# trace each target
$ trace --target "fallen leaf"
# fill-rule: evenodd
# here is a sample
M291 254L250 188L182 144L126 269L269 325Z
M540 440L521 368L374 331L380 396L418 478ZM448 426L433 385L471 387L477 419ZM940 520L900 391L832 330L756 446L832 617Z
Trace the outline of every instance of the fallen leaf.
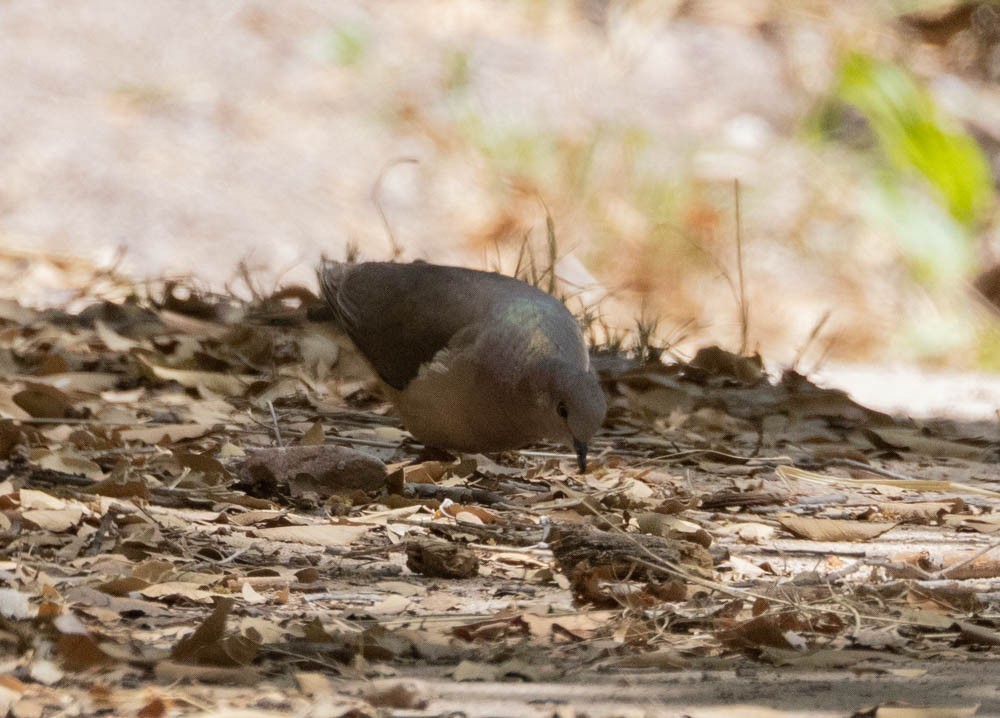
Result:
M42 468L67 474L80 475L94 480L105 479L105 474L98 464L81 456L72 450L64 448L59 450L37 449L31 452L32 461Z
M172 581L151 585L138 591L139 594L151 599L174 598L182 598L199 603L210 603L216 594L202 588L201 584L181 581Z
M835 486L853 487L872 486L886 486L901 490L940 492L953 492L1000 498L1000 492L990 490L950 481L942 481L911 479L867 478L861 479L854 479L832 476L804 470L795 467L782 465L775 469L776 474L781 478L787 480L795 479Z
M84 511L79 508L68 508L56 510L33 510L23 511L21 515L25 522L42 530L54 532L64 532L79 525L84 515Z
M853 714L851 718L972 718L978 710L979 704L968 706L913 706L903 703L897 703L893 702L880 705L874 708L864 709Z
M989 458L991 448L973 446L965 443L929 436L919 428L894 426L890 427L869 427L868 431L877 436L883 441L895 447L914 452L922 455L943 458L954 458L975 461L982 461Z
M59 632L59 637L56 642L56 651L64 667L71 671L84 671L112 662L111 658L100 649L99 645L79 619L72 614L67 613L55 617L52 621L52 625Z
M141 355L136 355L139 359L152 373L155 377L167 381L175 381L185 388L196 389L203 387L214 393L235 397L243 395L248 385L255 379L251 376L239 376L229 373L202 371L183 369L175 369L158 365Z
M305 446L323 445L325 441L325 435L322 423L318 421L313 423L310 427L302 436L299 443Z
M477 681L482 682L493 682L499 680L500 676L499 668L494 665L466 660L462 660L450 673L451 677L454 681L461 682Z
M791 515L779 515L775 518L787 530L798 537L818 541L863 541L875 538L895 527L897 523L868 522L833 519L824 519Z
M250 536L276 541L281 541L312 545L336 547L346 546L359 539L369 531L371 527L341 524L322 524L307 526L292 526L256 529L250 532Z
M226 623L230 612L235 602L230 598L218 598L212 612L192 634L178 641L171 652L171 659L183 662L226 667L248 665L258 653L257 644L240 635L226 635Z
M150 445L166 443L174 443L186 439L198 438L212 431L214 427L198 424L170 424L131 429L124 429L115 433L122 441L136 441Z
M59 419L69 417L73 410L73 404L67 395L58 389L44 384L26 384L25 388L12 396L14 403L35 418Z
M34 619L38 610L31 604L29 595L12 588L0 588L0 617L6 618L18 621L23 620Z
M133 340L119 334L102 321L98 320L95 323L95 331L98 337L109 351L126 353L135 348L148 347L148 343Z
M433 697L433 693L426 683L417 679L403 678L376 679L364 687L362 695L368 702L375 706L384 709L409 710L421 710L425 709Z
M43 659L37 658L31 662L29 669L29 675L33 681L49 686L53 685L63 679L66 674L55 663Z

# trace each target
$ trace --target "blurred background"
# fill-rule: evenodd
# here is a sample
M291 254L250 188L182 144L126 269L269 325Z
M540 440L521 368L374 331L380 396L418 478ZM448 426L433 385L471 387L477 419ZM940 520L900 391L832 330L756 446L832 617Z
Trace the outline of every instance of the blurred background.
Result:
M536 0L376 1L128 0L10 0L0 3L0 294L32 305L65 303L80 293L70 275L102 268L136 279L186 275L217 291L246 292L246 278L264 291L291 282L314 286L313 268L322 254L341 259L352 244L365 259L419 259L512 271L529 246L542 266L549 260L548 215L564 288L601 313L613 328L628 329L640 318L683 357L709 342L762 353L769 364L828 368L854 363L990 372L1000 368L1000 333L990 299L1000 301L995 195L1000 159L1000 7L994 2L747 0Z

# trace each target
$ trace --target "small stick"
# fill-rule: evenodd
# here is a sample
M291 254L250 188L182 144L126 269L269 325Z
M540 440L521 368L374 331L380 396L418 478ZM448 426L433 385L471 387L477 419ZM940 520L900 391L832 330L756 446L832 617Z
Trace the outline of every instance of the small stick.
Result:
M740 198L740 188L739 179L734 179L734 186L736 235L739 295L741 340L740 345L740 354L745 356L748 346L749 322L749 309L746 297L743 252L743 243Z
M278 419L272 401L269 400L267 403L273 423L273 427L279 449L283 447L283 444Z

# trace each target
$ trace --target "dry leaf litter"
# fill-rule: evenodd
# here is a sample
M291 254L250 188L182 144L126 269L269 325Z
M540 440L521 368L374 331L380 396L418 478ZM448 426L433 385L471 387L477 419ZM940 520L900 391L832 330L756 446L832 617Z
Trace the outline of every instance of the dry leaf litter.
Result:
M995 426L910 423L864 408L840 391L820 388L793 371L769 378L760 359L708 348L688 363L643 365L616 355L594 356L612 405L588 474L578 475L572 457L551 446L497 456L454 456L416 446L394 419L361 362L332 325L316 295L300 286L242 302L169 281L136 288L105 277L80 293L108 298L42 311L0 301L0 715L208 715L208 706L237 705L253 714L361 716L424 710L435 698L423 680L588 683L589 677L766 666L805 670L841 669L915 679L937 660L994 661L1000 641L1000 523ZM886 704L861 715L937 715ZM953 715L974 715L976 706L952 702Z

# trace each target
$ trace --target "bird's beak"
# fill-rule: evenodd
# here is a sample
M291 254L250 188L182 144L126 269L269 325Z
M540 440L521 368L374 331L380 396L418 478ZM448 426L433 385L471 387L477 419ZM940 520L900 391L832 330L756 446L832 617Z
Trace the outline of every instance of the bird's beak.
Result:
M575 439L573 441L573 445L576 452L580 473L586 473L587 457L588 448L586 443Z

